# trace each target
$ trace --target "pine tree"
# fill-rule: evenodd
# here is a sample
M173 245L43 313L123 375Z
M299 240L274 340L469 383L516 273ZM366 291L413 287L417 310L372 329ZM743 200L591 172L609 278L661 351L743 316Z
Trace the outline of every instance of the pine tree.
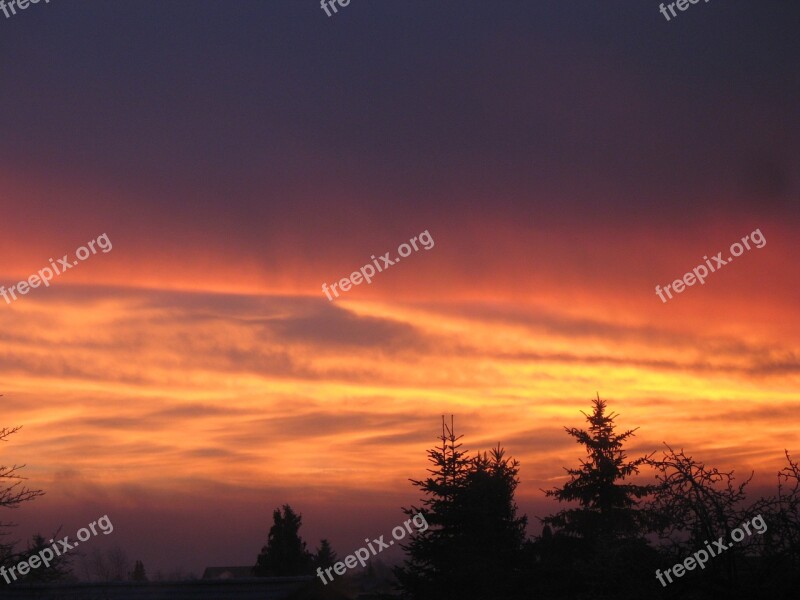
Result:
M505 457L505 452L499 445L495 448L473 459L464 487L457 495L456 508L458 512L459 534L455 544L458 549L460 572L458 577L462 585L458 598L478 598L482 600L493 598L510 599L519 588L520 562L527 521L527 516L518 517L514 496L518 483L519 461Z
M330 543L327 539L322 539L315 555L314 556L314 567L322 567L323 569L334 565L337 561L337 556Z
M71 573L70 562L71 556L65 553L54 557L48 561L49 565L41 564L37 569L32 569L25 575L19 577L19 581L27 583L48 583L66 580ZM31 557L36 556L45 549L51 547L50 543L46 541L45 537L40 534L34 534L28 545L28 549L15 559L18 561L24 560L28 561Z
M542 520L544 524L556 529L549 541L542 537L533 544L534 554L541 557L546 550L549 556L531 568L536 594L547 596L556 593L569 597L613 598L617 600L637 600L642 597L643 586L649 586L651 575L659 565L657 552L648 544L644 535L647 530L647 510L639 506L639 500L651 493L653 486L632 484L625 481L639 473L639 468L650 456L628 461L624 446L635 433L635 429L616 433L615 413L607 413L607 404L598 397L593 402L592 414L583 413L589 425L588 429L565 428L566 432L585 448L586 458L581 460L580 468L566 469L570 479L563 487L545 491L547 496L554 497L560 502L577 502L578 506L566 509Z
M302 516L294 512L287 503L282 510L276 509L273 513L273 524L269 532L267 545L263 547L253 571L256 576L287 576L311 574L312 557L306 549L306 543L299 537L299 532L302 522Z
M641 512L638 508L638 500L652 492L653 486L621 483L639 472L639 467L651 457L645 456L628 462L623 446L635 433L636 429L615 433L615 413L606 414L607 403L598 397L592 401L593 407L592 415L584 413L590 429L565 428L566 432L586 448L587 460L581 460L581 467L577 469L565 469L571 478L563 487L545 491L547 496L554 497L560 502L578 501L580 507L563 510L543 520L564 534L584 539L592 546L618 539L637 537L642 525Z
M429 526L425 532L417 532L408 544L401 547L410 554L403 566L395 569L395 574L407 597L417 600L439 597L448 590L448 552L452 550L452 544L458 525L454 504L457 492L464 487L469 470L470 460L458 441L463 437L454 435L453 416L449 427L443 416L439 447L428 450L428 461L435 467L427 470L431 475L425 480L409 480L426 496L422 501L422 507L403 508L403 512L410 517L418 513L423 514Z
M518 461L506 458L500 447L471 459L461 450L460 437L455 435L451 417L450 427L443 422L441 446L428 451L429 460L434 467L428 480L411 480L426 495L421 508L403 509L410 516L422 511L430 527L425 531L417 532L405 549L410 557L395 573L406 596L418 600L479 600L508 599L518 572L518 560L524 537L526 517L517 517L513 494L517 485Z
M136 560L133 572L131 573L130 578L133 581L148 581L148 579L142 561Z

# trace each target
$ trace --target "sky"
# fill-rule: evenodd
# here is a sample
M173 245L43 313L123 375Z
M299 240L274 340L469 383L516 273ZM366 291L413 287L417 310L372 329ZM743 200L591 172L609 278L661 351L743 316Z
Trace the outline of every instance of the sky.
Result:
M790 1L719 0L693 5L667 22L654 1L617 3L584 0L351 2L329 18L314 0L169 1L82 3L56 0L31 6L0 23L0 285L9 288L65 257L72 268L0 307L0 427L23 426L0 451L0 465L24 464L28 485L47 494L11 513L21 540L35 532L69 534L107 513L115 532L89 542L97 547L118 546L153 573L252 564L267 537L273 509L288 502L304 516L302 534L312 549L328 537L341 557L404 520L400 508L420 500L409 479L424 477L443 414L452 415L465 448L476 453L500 444L522 463L517 500L536 534L540 518L558 509L540 490L562 484L583 454L562 428L580 425L594 395L607 399L621 429L639 427L628 451L632 457L660 450L665 442L707 463L754 477L754 487L771 486L787 451L800 456L800 334L797 235L800 226L799 7ZM414 238L431 242L330 301L322 290ZM725 261L745 235L754 241L732 261L665 302L655 292L718 255ZM92 240L97 252L72 260Z

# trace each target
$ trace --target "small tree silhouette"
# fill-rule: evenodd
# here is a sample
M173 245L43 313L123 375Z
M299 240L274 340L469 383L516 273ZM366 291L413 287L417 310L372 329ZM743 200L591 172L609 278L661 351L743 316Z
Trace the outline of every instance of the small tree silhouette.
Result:
M100 582L123 581L127 580L130 573L130 562L124 550L120 546L115 546L104 552L100 549L95 547L86 555L82 555L80 559L82 564L83 574L87 580Z
M133 581L148 581L148 580L144 566L141 560L136 560L135 563L134 569L130 575L130 580Z
M322 539L315 555L314 556L314 567L320 567L325 568L331 566L337 562L337 554L334 552L330 543L327 539Z
M312 557L306 549L306 543L299 537L299 530L302 524L302 516L294 512L287 503L282 509L276 509L273 513L273 524L269 532L267 545L263 547L253 571L256 576L285 576L311 574Z
M19 577L19 582L32 583L47 583L61 581L67 579L71 572L70 564L71 556L67 553L56 556L49 560L49 565L41 564L38 568L30 570L26 575ZM51 543L47 542L43 535L35 534L29 543L28 549L20 555L15 558L16 561L27 560L47 548L51 548ZM55 538L58 532L53 537Z

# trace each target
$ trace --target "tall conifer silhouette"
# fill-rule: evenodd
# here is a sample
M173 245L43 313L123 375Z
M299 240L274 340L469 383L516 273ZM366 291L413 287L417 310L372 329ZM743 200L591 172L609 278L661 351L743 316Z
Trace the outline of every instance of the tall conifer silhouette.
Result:
M409 556L402 567L398 567L395 572L399 582L407 597L420 600L449 594L446 569L451 559L452 543L459 525L455 508L456 493L464 487L469 469L470 460L466 452L461 450L460 437L455 434L453 416L449 427L442 415L442 432L439 438L441 445L427 451L428 460L434 467L428 469L430 476L423 480L409 480L425 494L421 508L413 507L402 510L409 517L421 511L430 527L424 532L417 533L408 544L403 546Z
M410 516L421 510L430 526L425 532L418 532L405 547L410 557L396 573L405 597L417 600L509 600L517 577L526 521L526 517L518 517L513 495L517 485L518 462L505 456L505 452L499 446L490 453L471 458L461 449L460 436L455 435L452 418L449 427L443 420L440 446L428 451L429 460L434 466L428 479L411 481L426 494L420 510L414 507L403 511Z
M637 536L643 521L637 500L652 492L652 486L624 483L627 478L639 473L639 467L647 461L649 455L628 462L623 446L634 434L636 429L616 433L615 426L616 413L606 414L607 404L598 397L592 400L593 410L591 414L583 413L589 425L588 430L565 427L566 432L585 447L587 458L581 460L581 467L565 469L571 478L563 487L546 491L546 496L555 497L559 502L578 501L579 507L566 509L546 518L544 522L557 528L561 533L581 538L592 544Z

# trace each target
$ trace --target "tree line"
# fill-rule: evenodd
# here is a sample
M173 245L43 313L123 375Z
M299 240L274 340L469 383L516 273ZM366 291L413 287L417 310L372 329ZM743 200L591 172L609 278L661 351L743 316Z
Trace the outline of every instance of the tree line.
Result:
M464 449L451 417L449 425L443 418L439 443L427 451L428 475L410 482L420 493L419 504L400 509L408 516L422 513L430 527L413 533L403 545L405 560L393 569L393 586L404 600L454 600L591 599L638 600L642 598L733 599L795 599L800 581L800 466L785 452L786 465L777 475L777 486L773 494L751 499L747 491L753 475L739 480L733 471L722 471L666 444L657 457L655 452L630 460L625 449L637 430L617 431L616 416L599 396L592 400L584 428L565 427L565 432L584 449L578 466L566 468L566 483L542 492L560 505L560 510L539 519L542 533L528 537L528 517L520 513L515 499L521 464L500 446L473 454ZM287 504L275 510L266 543L251 568L254 576L312 575L318 567L327 568L338 561L328 539L311 553L299 533L303 518ZM18 472L21 466L0 467L0 507L13 508L43 493L26 488ZM350 599L347 582L339 580L325 587L316 579L294 597L299 598ZM0 565L10 565L36 552L45 540L38 534L24 551L15 552L13 543L0 544ZM41 581L59 581L71 576L67 560L30 573ZM728 546L725 551L714 554L699 568L686 559L704 548L720 547L723 539ZM763 522L763 529L731 544L731 536L744 522ZM139 560L127 579L146 580L144 567ZM372 574L382 566L376 558L367 570ZM18 429L0 430L1 442ZM660 575L672 568L669 584ZM117 569L116 579L123 579L124 570ZM374 593L371 598L396 597ZM113 559L104 568L113 570Z
M775 493L750 500L748 490L753 474L739 481L733 471L722 471L664 443L663 451L630 459L625 451L637 429L617 431L616 416L599 396L592 400L584 428L565 427L565 432L583 448L584 456L575 467L566 468L567 482L542 493L558 502L561 509L540 519L541 534L527 537L528 517L519 513L515 498L521 465L500 446L473 455L464 449L451 419L449 425L444 419L438 445L428 451L428 476L410 483L421 492L419 504L401 509L407 516L422 512L430 526L426 531L416 532L404 546L406 560L394 569L395 585L404 600L518 600L536 598L547 600L638 600L642 598L733 599L795 599L800 585L800 468L785 451L786 466L778 473ZM298 533L302 519L288 506L274 513L274 524L256 567L261 575L311 574L314 566L330 566L337 559L326 540L316 554L308 552ZM316 581L297 598L350 598L345 589L325 589ZM731 544L731 532L755 519L765 528ZM700 567L688 558L715 545L728 549L710 556ZM663 579L664 571L680 564L668 579Z

